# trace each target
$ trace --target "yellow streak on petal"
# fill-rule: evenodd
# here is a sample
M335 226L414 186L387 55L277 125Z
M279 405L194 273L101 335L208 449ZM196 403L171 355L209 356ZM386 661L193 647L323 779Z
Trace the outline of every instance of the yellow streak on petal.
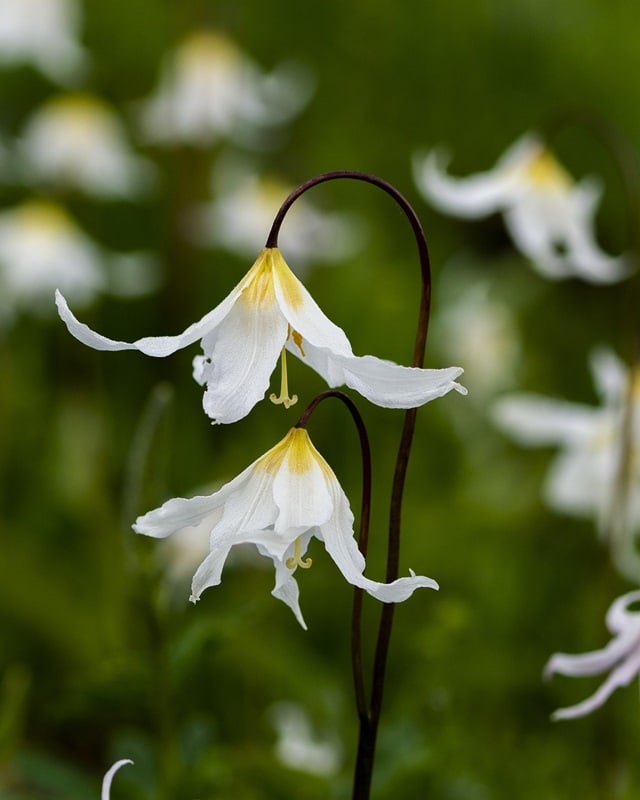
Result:
M572 177L549 150L545 148L541 148L539 152L532 160L528 166L527 173L528 177L535 183L542 186L552 187L569 188L573 183Z
M240 300L250 307L258 307L264 309L270 309L276 302L271 259L267 257L268 250L263 249L254 264L245 277Z
M292 474L301 475L309 471L314 463L320 468L327 479L335 481L336 479L334 472L313 444L306 429L293 427L286 436L259 460L255 467L268 471L273 474L286 462L286 467Z
M304 299L301 283L288 266L278 248L266 248L263 252L267 253L266 257L272 266L273 274L273 279L278 281L278 283L287 303L291 308L296 309L303 305Z

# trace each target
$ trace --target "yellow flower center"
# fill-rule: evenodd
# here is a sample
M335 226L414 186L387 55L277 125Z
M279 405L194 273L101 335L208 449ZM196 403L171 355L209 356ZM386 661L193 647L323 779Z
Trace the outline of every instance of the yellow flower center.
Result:
M536 184L542 186L567 188L571 186L573 181L570 175L567 171L547 148L542 147L527 167L527 176Z
M285 564L287 568L292 569L299 567L303 569L307 569L311 567L313 562L311 558L302 559L300 538L296 538L294 546L294 555L286 560Z

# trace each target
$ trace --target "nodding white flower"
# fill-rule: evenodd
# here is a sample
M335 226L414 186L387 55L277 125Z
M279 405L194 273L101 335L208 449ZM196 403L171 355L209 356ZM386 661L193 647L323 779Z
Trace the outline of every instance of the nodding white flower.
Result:
M122 766L135 763L128 759L122 759L113 764L113 766L108 770L103 779L101 795L101 800L110 800L110 791L113 778L115 774Z
M446 213L465 218L479 218L502 211L506 225L515 244L541 274L548 278L556 279L574 276L595 283L611 283L626 277L630 271L623 258L606 255L596 243L593 219L601 192L600 186L591 178L576 183L538 136L529 133L520 139L505 152L491 171L480 173L467 178L453 178L446 171L446 161L441 151L433 151L425 157L415 159L414 168L416 183L426 199Z
M309 97L309 82L301 70L290 65L282 67L267 75L228 37L212 31L199 31L187 38L166 58L157 90L141 106L141 127L148 141L159 144L184 143L206 148L224 137L242 135L242 127L281 125L298 112Z
M206 246L219 246L243 256L249 256L259 250L266 237L283 199L292 189L279 180L248 174L237 178L230 188L228 179L214 180L214 201L193 211L191 225L194 239ZM347 258L359 248L363 240L362 229L357 219L345 213L329 213L320 211L303 196L292 206L287 218L287 225L281 236L283 247L301 267L311 259L332 262Z
M606 618L607 627L613 635L612 639L603 649L578 655L556 653L549 660L544 669L546 679L555 674L577 677L594 675L606 672L610 673L606 680L592 696L580 703L570 707L557 710L553 715L553 719L567 719L585 716L604 704L617 688L628 685L640 672L640 612L628 610L631 605L640 601L640 591L636 590L619 597L609 608Z
M355 356L345 333L325 316L302 284L289 268L277 248L265 248L244 278L217 307L177 336L149 337L129 343L109 339L93 331L73 316L61 292L55 293L59 314L72 334L83 343L100 350L120 350L135 349L151 356L166 356L199 340L205 354L194 358L194 378L207 388L203 398L204 411L216 423L230 423L243 418L266 393L272 373L279 358L283 368L280 395L271 394L271 401L288 407L297 401L297 396L288 396L286 351L293 354L320 374L331 387L347 385L375 404L385 407L410 408L419 406L454 389L463 394L467 390L454 380L464 371L459 366L436 370L405 367L369 355L361 357Z
M86 67L86 53L76 40L80 19L80 9L75 0L0 0L0 65L30 63L55 82L66 85L81 77Z
M148 186L153 174L153 167L148 161L135 155L128 145L124 127L114 110L109 105L98 98L84 92L58 96L40 107L27 123L20 142L20 150L28 179L64 185L98 197L128 197L137 195Z
M496 424L522 444L530 446L558 445L561 449L548 474L545 490L546 500L551 507L569 514L593 518L602 534L615 537L610 543L615 564L622 574L633 579L640 578L640 562L635 551L632 535L640 526L640 427L637 423L640 412L640 372L637 368L630 372L612 352L600 348L591 355L591 367L596 388L601 399L601 406L593 407L524 393L506 396L497 402L492 410Z
M338 772L341 759L341 749L335 739L321 739L314 732L308 716L301 705L289 702L279 702L270 709L272 721L278 736L275 749L279 761L288 768L323 777L332 777Z
M434 580L411 572L411 576L397 579L388 585L364 578L365 560L359 550L353 534L353 516L347 498L331 468L313 445L305 428L292 428L280 442L248 467L238 476L212 495L170 499L160 507L138 518L133 526L135 532L162 539L183 528L208 524L210 528L210 552L195 572L192 582L192 601L197 601L205 589L220 584L224 564L233 545L253 543L262 555L272 559L276 574L276 581L272 594L290 607L301 625L306 628L299 604L299 588L295 578L296 568L310 568L312 559L304 558L312 536L320 540L348 582L363 589L383 602L402 602L420 587L439 588Z

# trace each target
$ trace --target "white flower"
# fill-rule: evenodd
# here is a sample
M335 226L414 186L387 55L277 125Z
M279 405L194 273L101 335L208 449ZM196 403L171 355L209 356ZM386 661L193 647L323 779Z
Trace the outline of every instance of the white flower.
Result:
M214 201L193 211L192 226L194 239L206 246L219 246L245 257L259 250L266 237L283 198L292 190L279 180L248 174L236 178L231 187L228 180L214 180ZM282 245L299 267L311 260L339 261L352 255L362 243L362 232L357 220L344 213L327 213L319 210L303 196L293 205L287 219L287 226L281 235Z
M11 319L20 308L35 313L48 313L53 307L51 299L56 287L61 287L76 304L83 306L89 304L98 293L108 288L117 293L121 283L125 291L136 287L141 291L152 285L152 269L148 257L141 254L109 254L88 237L62 207L50 201L37 199L0 213L0 318ZM131 276L134 272L141 279L136 282ZM113 275L107 274L107 268L113 266Z
M515 394L499 400L493 408L494 421L522 444L532 446L558 445L561 449L553 464L546 480L545 495L550 506L565 513L593 518L602 533L611 534L612 513L623 515L628 530L620 532L623 538L610 542L616 566L628 577L639 578L639 563L629 534L640 527L640 429L637 423L640 406L639 375L637 369L631 374L612 352L597 349L591 357L591 366L595 385L602 402L599 408L552 399L533 394ZM619 485L622 448L629 434L625 491L621 494ZM636 421L628 435L625 421L630 411ZM625 509L615 508L624 501Z
M147 186L152 175L152 164L132 153L127 142L124 127L114 111L105 102L89 94L77 93L57 97L44 104L28 121L20 143L20 152L23 158L27 175L31 181L43 181L70 187L98 197L128 197L139 193Z
M628 610L633 603L640 601L640 590L635 590L620 597L609 608L606 618L607 627L613 635L612 639L603 649L579 655L556 653L550 659L544 669L546 679L557 673L574 677L587 676L610 672L606 680L592 696L577 705L557 710L553 715L553 719L568 719L586 715L603 705L617 688L628 685L640 671L640 612Z
M288 395L286 357L287 350L318 372L331 387L347 385L375 404L385 407L408 408L419 406L454 389L463 394L467 391L454 380L464 371L458 367L434 370L405 367L371 356L355 357L345 333L325 316L302 284L291 271L277 248L265 248L244 278L217 307L177 336L149 337L129 343L109 339L93 331L74 317L61 293L55 293L60 315L71 333L83 343L100 350L136 349L150 356L163 357L200 340L205 355L194 358L194 378L202 385L206 385L203 404L206 413L214 422L229 423L242 419L265 394L273 371L280 356L282 364L282 384L279 398L272 394L271 399L288 407L298 399Z
M86 65L86 53L76 40L80 19L80 10L75 0L0 0L0 65L31 63L52 80L65 85L81 77Z
M335 775L339 769L341 757L340 749L334 740L321 739L315 734L305 711L298 703L282 702L274 705L271 709L271 715L278 737L276 745L276 755L282 764L292 769L323 777L330 777Z
M441 151L433 151L425 157L416 159L414 165L416 183L426 199L445 212L465 218L478 218L501 211L510 234L519 249L545 277L556 279L576 276L593 283L608 283L617 281L629 275L629 269L622 258L614 258L604 253L596 243L593 219L601 192L599 185L589 178L577 184L537 136L530 134L523 137L510 147L491 170L462 179L448 176Z
M298 112L309 97L309 82L300 69L284 66L270 74L264 74L233 41L219 33L200 31L185 39L165 61L160 82L155 92L141 106L141 126L148 141L160 144L185 143L203 147L212 145L219 139L243 133L242 127L281 125Z
M271 593L290 607L301 625L306 628L299 606L299 588L294 576L297 567L308 568L312 560L304 558L311 537L319 539L348 582L363 589L383 602L402 602L419 587L438 588L434 580L411 573L411 577L400 578L389 584L379 583L364 577L365 561L353 536L353 516L347 499L333 471L312 444L306 429L293 427L278 444L250 465L238 476L212 495L170 499L162 506L138 518L133 527L136 532L161 539L185 527L201 526L206 519L210 529L210 552L198 568L192 580L192 601L197 601L204 589L220 584L223 566L232 547L244 543L253 543L261 554L272 559L276 573L275 589Z
M110 790L112 781L115 774L122 766L134 763L128 759L122 759L113 764L113 765L107 772L104 777L102 787L101 796L101 800L110 800Z

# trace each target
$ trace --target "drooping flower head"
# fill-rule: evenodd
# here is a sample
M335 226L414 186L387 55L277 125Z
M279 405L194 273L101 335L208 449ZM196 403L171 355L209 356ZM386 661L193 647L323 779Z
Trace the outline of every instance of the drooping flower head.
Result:
M188 37L166 58L158 88L141 106L141 126L148 141L163 145L184 143L207 148L220 139L240 133L252 126L271 126L285 122L300 110L309 97L308 79L297 69L283 67L267 75L228 37L218 32L201 30Z
M345 333L325 316L302 284L289 268L278 249L274 247L263 249L249 272L222 302L199 321L177 336L149 337L130 343L113 340L96 333L75 318L61 293L56 293L57 310L71 333L81 342L96 349L113 351L135 349L151 356L166 356L199 340L204 353L194 359L194 378L206 388L203 400L204 411L216 423L230 423L243 418L266 393L272 373L280 357L282 364L282 384L279 396L273 395L271 399L288 407L297 399L287 392L286 351L290 352L321 375L331 387L347 385L375 404L385 407L410 408L417 407L454 389L465 395L466 389L454 381L463 371L459 366L436 370L405 367L371 356L355 356Z
M419 587L438 588L434 580L413 573L386 585L364 577L365 561L354 538L353 517L348 500L333 471L312 443L306 429L295 427L274 447L246 468L243 472L212 495L170 499L160 507L138 518L133 527L136 532L157 538L164 538L183 528L203 525L210 529L210 551L195 573L192 583L192 600L197 602L204 589L220 584L224 563L232 547L244 543L254 544L262 555L272 559L276 574L276 581L272 594L290 607L301 625L306 628L299 604L299 588L295 578L297 568L309 568L312 562L305 555L311 539L316 538L321 542L348 582L384 602L402 602Z
M556 445L560 447L546 480L545 497L551 507L565 513L592 518L603 535L616 533L619 537L609 542L615 564L622 574L636 580L640 577L640 562L635 552L634 535L640 528L640 377L637 369L631 371L610 351L599 349L594 352L591 361L594 383L603 402L599 408L552 399L533 394L517 394L504 397L493 407L493 417L498 425L522 444L532 446ZM612 528L612 513L623 502L625 507L616 510L625 520L621 531ZM630 412L635 423L628 428L625 421ZM618 486L622 478L625 486Z
M30 63L55 82L66 85L75 81L84 71L86 64L86 54L76 39L80 20L80 8L76 0L0 0L0 66Z
M567 719L585 716L603 705L617 688L628 685L640 672L640 612L630 610L631 605L640 601L640 591L636 590L623 595L612 604L607 613L606 624L613 636L611 640L603 649L579 655L557 653L552 656L545 667L544 674L546 678L559 674L575 677L589 676L609 672L609 676L596 692L586 700L573 706L557 710L553 715L553 719Z
M93 196L104 197L129 197L145 189L152 175L152 165L132 152L127 142L125 130L114 109L95 96L85 93L75 93L57 96L40 107L27 123L20 142L20 150L28 179L50 183L79 190Z
M541 274L548 278L557 279L574 276L593 283L609 283L621 280L629 274L629 268L623 258L609 256L600 249L595 238L594 217L601 192L599 185L591 178L576 182L537 135L529 134L522 137L504 153L492 170L464 178L453 178L445 171L446 163L441 151L433 151L425 157L416 159L414 164L416 183L426 199L446 213L465 218L479 218L501 211L513 242Z

